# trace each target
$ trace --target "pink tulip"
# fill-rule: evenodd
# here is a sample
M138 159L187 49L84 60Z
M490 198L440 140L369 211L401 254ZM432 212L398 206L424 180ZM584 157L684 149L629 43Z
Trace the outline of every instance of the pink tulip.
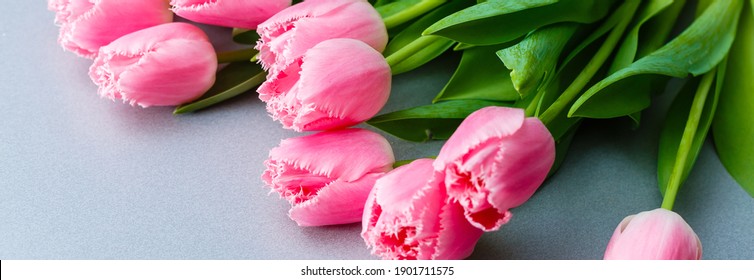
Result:
M280 12L258 26L257 31L261 37L256 47L260 51L259 58L262 66L274 73L281 71L300 59L311 48L323 41L336 38L350 38L363 41L376 50L381 52L385 47L388 39L386 29L380 15L366 0L309 0L292 6Z
M383 107L389 96L392 78L389 66L381 54L360 41L349 39L333 39L321 43L310 49L301 60L284 71L279 72L260 86L258 90L260 99L267 103L267 109L273 118L280 121L284 127L298 131L326 130L347 127L364 121L372 117Z
M496 230L510 219L509 209L521 205L531 197L545 179L554 161L555 155L554 140L549 132L538 118L525 118L523 110L503 107L487 107L474 112L466 118L442 148L434 164L436 170L445 174L444 183L451 201L457 201L463 206L466 218L474 225L486 231Z
M166 0L136 0L132 1L114 0L49 0L48 9L56 12L56 24L60 25L59 43L66 49L86 58L94 58L100 47L108 44L118 38L129 33L160 24L171 22L173 15Z
M124 36L101 48L98 55L89 71L90 78L99 86L98 94L113 100L120 99L133 105L137 104L142 107L179 105L193 100L199 97L213 85L217 66L216 54L205 33L195 26L184 23L168 23L135 32Z
M464 218L463 209L458 203L448 203L445 191L433 178L432 160L420 159L392 171L378 180L369 196L364 211L361 236L372 249L372 253L386 259L463 259L470 255L483 232L473 226Z
M693 230L684 220L681 216L674 212L660 208L625 217L615 230L605 252L604 259L608 260L625 259L653 260L699 260L702 256L702 247L699 239Z
M307 136L285 139L275 148L270 151L269 158L265 163L267 169L262 176L263 181L282 197L288 200L293 205L288 215L301 226L315 226L353 223L361 220L365 201L376 180L392 168L394 161L392 150L388 142L379 134L362 129L347 129L343 130L323 132Z
M184 18L197 22L214 25L252 29L256 29L259 24L285 8L291 5L292 0L171 0L172 9L174 13Z

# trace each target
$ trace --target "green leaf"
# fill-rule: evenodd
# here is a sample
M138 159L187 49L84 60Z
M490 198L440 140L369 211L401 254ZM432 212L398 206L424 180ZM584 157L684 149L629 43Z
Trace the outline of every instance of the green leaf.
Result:
M721 94L718 109L713 126L713 134L718 155L721 161L731 175L753 198L754 196L754 115L754 81L752 75L754 71L754 6L754 2L744 12L740 23L738 35L730 52L725 82Z
M443 36L461 42L477 45L490 45L504 43L520 37L540 27L554 23L565 22L591 23L599 20L607 14L615 1L609 0L490 0L478 4L451 15L439 21L427 29L424 34L429 34Z
M417 107L390 113L378 116L371 119L367 123L375 127L402 139L410 141L421 142L436 139L448 139L464 119L470 114L479 109L490 106L502 106L506 103L476 100L458 100L456 101L450 101Z
M181 114L191 112L209 107L239 95L250 90L264 82L266 74L258 64L247 61L245 62L239 62L231 63L227 66L218 72L215 83L199 100L186 104L180 106L175 109L174 114Z
M651 99L651 89L642 80L657 76L686 77L689 73L695 76L708 72L720 62L726 55L735 37L736 27L742 4L742 0L731 0L714 2L679 36L653 53L614 73L596 84L589 89L574 103L569 112L569 116L578 116L596 118L609 118L623 116L640 111L649 106Z
M252 30L237 28L233 28L232 33L233 41L240 44L255 45L259 39L259 35L257 34L256 30Z
M661 132L659 144L658 161L658 179L660 191L664 195L676 162L678 153L692 106L693 101L700 83L701 78L695 78L686 84L678 94L668 110L664 126ZM716 75L715 88L713 94L707 95L695 133L685 162L683 162L683 169L680 181L680 186L684 182L692 169L706 138L714 116L718 103L719 97L725 76L725 59L718 68Z
M422 37L422 31L438 20L446 16L473 4L473 0L466 0L460 1L456 0L446 4L429 13L410 25L392 39L385 49L384 54L387 57L402 52L407 52L404 58L395 64L391 64L391 70L395 75L413 70L427 63L440 55L450 48L454 43L453 41L443 37L435 36L426 36ZM419 48L413 48L413 45L421 43L424 40L429 40L426 45Z
M673 3L673 0L652 0L646 3L640 11L638 17L638 22L636 22L624 38L623 42L619 48L609 73L613 73L618 70L626 67L633 63L637 55L639 40L639 32L644 23L665 9Z
M495 52L504 46L487 46L485 47L475 47L464 51L458 67L448 83L433 101L434 102L452 100L475 99L497 101L513 101L520 98L518 93L513 86L510 75L510 71L497 58Z
M572 23L561 23L539 28L531 33L524 39L516 45L500 50L496 54L503 62L506 67L511 70L510 74L514 87L521 96L526 96L536 91L549 76L554 74L559 59L566 44L576 31L579 25Z
M548 178L557 172L564 162L571 144L576 133L578 129L580 122L573 126L559 139L555 141L556 155L555 160L552 167L548 174Z

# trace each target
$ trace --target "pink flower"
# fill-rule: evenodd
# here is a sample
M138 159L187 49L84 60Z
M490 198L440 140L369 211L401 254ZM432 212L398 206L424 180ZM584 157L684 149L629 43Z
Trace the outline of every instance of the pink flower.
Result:
M49 0L48 9L56 12L56 24L60 25L59 43L66 49L86 58L93 58L97 53L99 48L126 34L142 29L172 21L173 15L169 8L168 2L164 0L135 0L131 1L115 0Z
M509 209L519 206L529 199L546 177L554 161L555 155L554 140L549 132L538 118L525 118L523 110L503 107L487 107L474 112L466 118L442 148L434 164L435 169L444 174L444 183L451 201L457 201L464 207L466 219L474 225L486 231L496 230L510 219Z
M302 58L305 52L319 43L329 39L340 38L350 38L363 41L376 50L381 52L385 48L388 39L386 29L380 15L366 0L309 0L292 6L282 11L259 25L257 31L261 37L256 47L260 51L259 56L261 64L272 73L284 70L288 65L293 64Z
M214 25L252 29L256 29L258 24L266 20L278 12L291 5L292 0L171 0L172 9L174 13L184 18L197 22Z
M285 139L275 148L270 151L269 158L265 163L267 169L262 176L263 181L281 196L289 201L292 207L288 215L301 226L315 226L353 223L361 220L365 201L376 180L392 168L394 161L392 150L388 142L379 134L362 129L347 129L343 130L323 132L307 136Z
M702 256L702 247L699 239L693 230L684 220L681 216L674 212L660 208L626 217L616 228L610 241L607 246L604 257L605 260L624 259L657 260L699 260Z
M362 42L351 39L333 39L321 43L310 49L298 62L270 78L258 88L260 99L267 103L267 109L273 118L280 121L285 128L301 131L326 130L347 127L364 121L374 116L383 107L389 96L392 78L389 66L381 54Z
M470 255L483 232L473 226L464 218L463 209L458 203L448 203L445 191L433 178L432 160L420 159L389 172L377 181L367 201L364 211L361 236L372 249L372 253L380 256L384 259L463 259Z
M101 48L98 55L89 71L90 78L99 86L98 94L113 100L120 99L133 105L137 104L142 107L179 105L193 100L199 97L213 85L217 66L216 54L205 33L195 26L184 23L168 23L135 32L124 36Z

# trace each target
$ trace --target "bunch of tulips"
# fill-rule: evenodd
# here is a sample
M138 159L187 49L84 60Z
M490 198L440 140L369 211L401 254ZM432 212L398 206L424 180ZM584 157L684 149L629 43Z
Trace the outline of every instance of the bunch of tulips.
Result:
M522 30L519 36L503 39L488 35L473 22L487 20L486 12L550 8L544 2L532 7L520 7L500 1L396 1L333 0L219 0L49 0L49 9L56 12L56 22L60 27L59 43L67 50L94 61L88 73L101 96L139 106L178 106L178 113L205 107L255 87L270 116L286 129L314 133L284 140L270 151L262 181L291 205L289 217L300 226L321 226L361 222L361 235L372 253L386 259L462 259L469 256L483 233L498 230L514 217L510 210L524 204L556 168L556 153L578 124L564 121L575 114L564 112L580 95L620 41L636 12L656 10L640 10L640 1L583 1L580 5L592 5L585 14L539 26L492 26ZM488 96L478 90L497 90L498 82L485 83L484 74L463 75L462 66L484 51L498 55L513 81L509 88L518 92L509 104L493 98L473 102L473 108L459 117L453 101L438 103L433 112L457 121L447 133L447 140L437 157L398 162L387 140L380 134L355 126L375 118L390 97L392 76L418 67L451 48L465 52L456 75L473 84L474 96ZM604 259L701 259L701 241L681 216L671 210L674 193L664 207L628 216L618 225L606 249ZM547 98L551 91L561 92L556 85L563 68L547 65L548 58L568 66L571 60L579 58L596 38L586 37L584 47L575 47L567 40L602 22L607 29L595 32L607 37L571 85L555 98ZM234 35L250 37L253 49L218 55L203 30L185 21L234 28ZM263 79L243 84L242 90L215 89L221 73L232 66L257 67ZM643 60L616 62L605 73L620 73ZM559 54L570 47L576 55L559 61ZM521 80L523 76L540 70L537 80ZM637 57L652 53L657 47L635 51ZM741 5L745 19L751 21L748 4ZM533 60L526 55L536 51L544 56ZM725 10L716 3L706 9ZM665 5L668 13L681 8ZM186 20L173 23L174 14ZM533 46L544 38L549 44ZM406 39L411 32L418 34L412 39Z

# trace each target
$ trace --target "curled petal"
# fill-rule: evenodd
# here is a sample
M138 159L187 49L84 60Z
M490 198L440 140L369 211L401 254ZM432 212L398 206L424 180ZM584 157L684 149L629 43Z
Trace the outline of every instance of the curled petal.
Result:
M86 58L94 58L100 47L105 46L120 37L139 30L158 25L171 22L173 15L169 8L167 1L137 1L103 0L96 1L86 0L51 0L47 3L49 9L56 12L56 22L60 27L59 43L66 49Z
M362 236L373 253L385 259L461 259L471 254L476 243L481 236L482 231L470 225L463 216L463 210L457 203L448 203L444 190L434 178L431 159L421 159L398 168L379 179L367 200L362 221Z
M363 43L352 39L333 39L321 43L309 50L301 59L265 82L258 90L261 99L267 103L267 109L275 120L279 120L285 127L300 131L325 130L346 127L362 122L374 116L384 106L389 96L392 78L389 66L380 54Z
M387 43L387 31L378 12L367 1L359 0L309 0L290 7L278 13L259 25L257 31L261 37L256 47L260 52L259 57L260 63L274 75L296 61L303 56L305 52L319 43L333 38L350 38L362 41L381 53Z
M362 129L348 129L344 130L323 132L317 134L283 140L279 146L271 150L269 158L265 163L266 169L262 176L262 180L283 198L287 199L292 205L289 216L301 226L315 226L358 222L362 216L364 204L376 180L392 168L394 160L392 150L386 140L378 134Z
M99 95L112 99L120 99L133 105L137 104L141 107L178 105L198 98L211 87L215 80L215 72L217 68L217 59L213 48L206 35L198 28L186 23L170 23L149 28L126 35L101 48L98 55L89 71L90 78L99 86Z
M500 107L488 107L471 114L460 126L443 147L434 165L435 169L442 173L444 177L443 182L451 201L455 201L461 204L465 211L465 215L469 222L477 227L486 231L495 231L510 220L511 216L509 209L521 205L531 197L545 179L554 161L555 154L554 141L545 126L537 118L524 118L523 110Z
M292 0L171 0L172 10L174 13L184 18L197 22L214 25L251 29L256 29L258 24L266 20L278 12L291 5Z
M333 181L327 184L311 199L298 204L294 204L290 210L289 215L292 220L296 221L299 226L317 226L339 224L352 223L361 221L364 210L364 204L376 180L381 177L384 173L370 173L355 181L349 182L338 180Z
M617 227L605 251L604 259L633 259L656 260L699 260L702 256L702 247L698 237L681 216L674 212L660 208L644 212L626 217Z

